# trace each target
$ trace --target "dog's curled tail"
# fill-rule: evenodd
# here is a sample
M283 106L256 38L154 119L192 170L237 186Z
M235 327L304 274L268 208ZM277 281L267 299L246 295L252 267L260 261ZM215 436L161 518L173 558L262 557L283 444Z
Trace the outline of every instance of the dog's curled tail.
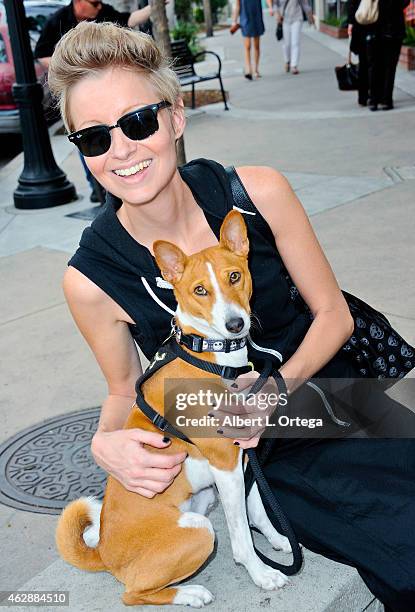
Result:
M59 553L64 560L78 568L89 571L102 571L106 569L101 559L98 548L91 547L85 543L97 546L99 539L100 515L101 504L92 498L83 497L70 503L64 510L59 519L56 530L56 544ZM89 526L88 531L84 538L84 532Z

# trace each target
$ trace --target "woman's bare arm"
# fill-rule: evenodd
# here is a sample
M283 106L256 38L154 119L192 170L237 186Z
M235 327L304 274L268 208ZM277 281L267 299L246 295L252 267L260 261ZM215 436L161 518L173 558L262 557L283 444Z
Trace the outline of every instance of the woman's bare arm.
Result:
M240 0L236 0L233 13L233 17L232 19L234 24L238 22L239 17L240 13Z
M91 449L97 463L116 478L128 489L149 497L165 489L179 472L186 453L180 453L175 455L157 454L147 451L143 445L147 444L159 448L164 448L169 445L163 442L163 435L138 429L122 429L135 399L135 383L142 371L137 350L126 320L122 320L123 312L111 298L75 268L69 267L65 274L63 286L66 299L76 324L92 350L108 384L108 396L103 405L98 428L92 442Z
M238 167L238 172L251 198L272 229L278 250L293 281L313 314L314 319L304 339L294 354L280 369L281 373L288 382L290 392L294 391L303 381L309 379L333 357L353 332L354 324L349 309L330 266L318 241L305 211L286 179L274 169L266 167Z

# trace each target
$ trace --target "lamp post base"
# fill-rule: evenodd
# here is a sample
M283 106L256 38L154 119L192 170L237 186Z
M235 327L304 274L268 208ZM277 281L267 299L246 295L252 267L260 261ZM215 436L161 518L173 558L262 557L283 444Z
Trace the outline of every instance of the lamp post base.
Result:
M61 177L54 177L53 181L47 181L40 183L30 183L27 181L19 179L19 184L13 194L14 202L14 206L18 209L22 209L26 210L33 209L40 209L53 207L66 204L78 199L74 185L67 180L66 176L63 172Z

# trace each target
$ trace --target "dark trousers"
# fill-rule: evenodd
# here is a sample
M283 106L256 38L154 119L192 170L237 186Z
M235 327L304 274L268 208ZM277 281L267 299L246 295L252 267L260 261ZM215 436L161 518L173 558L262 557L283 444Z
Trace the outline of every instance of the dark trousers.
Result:
M326 441L303 450L297 449L292 455L275 453L264 468L264 472L277 498L289 519L299 541L307 548L330 559L356 568L370 591L385 605L395 612L413 612L415 605L415 440L369 440L354 439Z
M364 403L358 411L360 421L370 424L366 438L323 439L276 439L263 467L265 476L291 523L299 541L307 548L330 559L355 567L371 592L392 612L412 612L415 608L415 438L412 412L385 394L376 391L361 396ZM408 438L392 439L371 439L370 435L379 435L379 429L398 437L406 430ZM372 425L379 415L379 427ZM393 418L397 413L401 413L398 419ZM301 404L307 400L303 395Z
M364 48L358 53L359 61L359 68L358 91L358 100L359 104L366 105L368 101L369 95L368 67L367 54L366 48Z
M402 43L401 39L392 38L377 36L369 36L367 42L368 75L371 104L378 104L393 105L393 91L397 64L399 59L400 51Z

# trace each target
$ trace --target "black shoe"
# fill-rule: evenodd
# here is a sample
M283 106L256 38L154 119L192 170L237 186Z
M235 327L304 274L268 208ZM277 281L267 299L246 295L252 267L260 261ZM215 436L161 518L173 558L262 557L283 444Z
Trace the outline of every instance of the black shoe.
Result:
M391 104L384 104L380 105L381 110L385 111L394 109L394 107L393 103L389 103Z
M98 196L95 191L96 190L93 190L90 195L90 202L95 203L101 202Z
M374 112L378 110L378 105L376 104L371 104L370 106L370 110Z
M244 75L246 79L251 80L252 82L253 78L251 73L245 73Z

